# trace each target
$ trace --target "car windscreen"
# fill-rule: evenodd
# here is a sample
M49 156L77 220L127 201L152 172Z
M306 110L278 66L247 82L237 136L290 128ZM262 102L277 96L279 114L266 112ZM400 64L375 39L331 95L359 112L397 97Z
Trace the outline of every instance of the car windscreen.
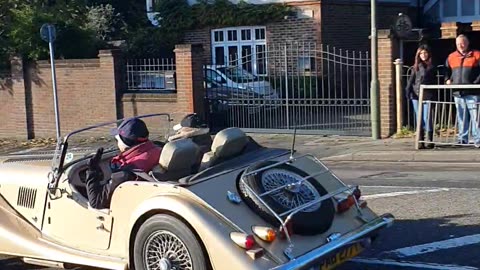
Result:
M238 67L220 67L222 68L217 68L217 70L226 75L228 78L237 83L245 83L249 82L258 81L258 77L252 74L246 70Z
M116 151L118 152L117 140L115 138L111 133L112 129L116 129L124 119L121 120L103 123L77 130L68 134L65 138L66 146L64 161L64 166L79 160L93 156L98 148L103 147L105 153ZM145 122L149 131L149 140L162 144L166 141L166 138L174 132L170 127L170 116L167 114L154 114L141 117L138 117Z

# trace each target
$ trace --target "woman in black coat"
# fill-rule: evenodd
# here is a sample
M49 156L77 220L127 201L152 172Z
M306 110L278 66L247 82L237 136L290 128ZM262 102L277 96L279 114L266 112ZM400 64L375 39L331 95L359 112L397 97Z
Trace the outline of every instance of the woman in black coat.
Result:
M436 79L437 69L432 63L432 56L430 48L426 45L421 45L417 50L412 73L409 79L405 90L407 100L411 100L415 114L415 122L418 118L418 101L420 86L422 84L428 85L429 84L436 84ZM431 112L430 103L423 103L422 124L420 139L432 142L433 140L433 127L432 122L433 116ZM434 97L433 96L431 91L424 91L423 102L430 100ZM426 148L432 148L434 147L433 143L427 143ZM420 148L425 148L424 144L420 144Z

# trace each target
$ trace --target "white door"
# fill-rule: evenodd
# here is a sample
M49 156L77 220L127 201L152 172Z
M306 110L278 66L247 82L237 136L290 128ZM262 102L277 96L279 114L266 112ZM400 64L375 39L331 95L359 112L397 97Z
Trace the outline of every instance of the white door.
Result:
M65 245L73 248L77 247L83 250L87 249L92 251L100 249L104 250L109 248L113 219L109 214L109 209L97 210L89 207L85 198L81 195L72 191L67 182L63 182L58 186L62 190L62 195L57 198L53 197L47 199L45 215L42 232L48 237L53 239Z

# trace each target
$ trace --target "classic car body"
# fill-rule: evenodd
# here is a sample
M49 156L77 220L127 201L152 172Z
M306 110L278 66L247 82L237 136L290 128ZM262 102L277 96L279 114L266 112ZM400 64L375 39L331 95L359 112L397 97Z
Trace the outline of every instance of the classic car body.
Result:
M68 268L83 265L112 269L238 269L331 269L368 247L382 229L394 223L391 214L377 216L361 199L358 188L345 185L318 160L313 156L296 154L293 150L265 148L257 144L239 129L229 128L218 133L214 138L211 152L202 155L188 139L167 143L164 147L159 163L159 170L143 175L145 181L127 181L114 191L109 209L94 209L89 206L84 181L88 158L92 156L94 148L83 150L68 149L68 138L79 131L68 134L53 153L4 156L0 158L0 253L22 257L28 263ZM113 149L104 153L101 166L106 180L110 177L109 160L118 153ZM253 232L254 228L260 228L274 234L274 239L265 240L261 233ZM264 183L260 190L255 183Z

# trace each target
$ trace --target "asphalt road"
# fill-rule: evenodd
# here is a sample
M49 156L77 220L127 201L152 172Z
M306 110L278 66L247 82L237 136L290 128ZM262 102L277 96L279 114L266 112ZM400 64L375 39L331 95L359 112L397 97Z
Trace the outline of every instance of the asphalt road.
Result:
M371 208L379 214L388 212L395 215L396 223L390 228L386 229L370 249L340 267L339 270L389 270L398 269L402 270L421 269L452 270L471 270L480 269L480 187L480 177L478 165L456 164L433 164L361 162L352 163L340 162L331 162L329 167L348 184L357 184L361 186L362 193ZM54 270L49 268L27 266L14 259L0 260L0 270L18 270L31 269Z
M339 268L343 270L366 269L370 270L417 269L458 270L469 270L480 269L480 207L480 177L478 165L442 164L404 164L378 163L374 164L366 163L337 163L331 168L348 183L360 185L370 207L378 213L393 213L396 218L396 223L391 228L387 229L370 250Z

